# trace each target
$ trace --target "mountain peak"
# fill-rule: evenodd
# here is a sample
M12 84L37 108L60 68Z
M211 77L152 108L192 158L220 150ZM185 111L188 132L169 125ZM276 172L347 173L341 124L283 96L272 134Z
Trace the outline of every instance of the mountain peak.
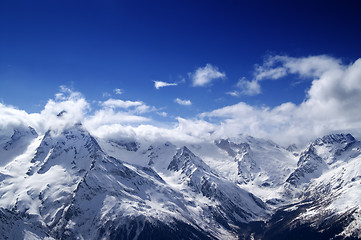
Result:
M352 148L356 143L360 143L350 134L330 134L320 138L316 139L311 145L317 150L317 154L328 164L330 165L334 163L338 160L344 159L342 161L347 161L349 154L354 155L350 152L353 152ZM344 154L344 157L340 158L338 157Z
M25 136L38 137L38 135L34 128L33 128L29 126L29 127L26 128L14 129L14 132L12 136L11 135L11 140L13 141L17 141L21 138Z
M334 143L342 144L346 143L346 144L350 143L354 143L356 140L352 135L348 133L346 134L340 133L342 134L332 134L326 135L321 138L317 138L314 143L316 145L323 146L321 145L328 144L336 144Z
M0 142L0 159L1 157L0 165L5 165L11 160L20 154L24 153L28 147L31 142L38 137L38 135L34 128L30 127L26 127L16 128L14 129L12 134L11 137L6 137L2 139L5 141Z
M196 168L207 169L208 167L205 163L190 150L185 146L181 147L183 148L178 149L176 153L173 157L173 159L170 163L167 170L178 171L181 169L184 171L185 169Z
M43 173L47 171L52 167L58 165L70 172L77 171L83 171L89 169L95 156L103 151L102 150L95 138L86 130L85 130L81 124L76 124L64 130L58 135L53 136L51 130L48 130L45 134L40 144L36 150L35 155L31 161L33 164L27 173L29 176L33 174L37 171L39 173Z
M350 134L329 134L317 139L308 146L300 155L297 167L294 171L289 177L286 182L290 183L295 186L300 184L309 182L310 180L321 176L323 172L330 168L330 166L338 160L348 158L341 158L339 157L351 147L357 140Z
M227 152L229 156L234 157L235 157L239 154L243 154L251 152L250 151L250 145L247 143L246 142L236 143L233 142L228 139L221 139L215 141L216 146L217 146L221 149Z
M290 152L294 152L298 150L298 148L296 144L292 144L290 145L285 149Z
M186 156L195 157L195 155L190 149L185 146L184 146L180 149L182 153L182 154Z

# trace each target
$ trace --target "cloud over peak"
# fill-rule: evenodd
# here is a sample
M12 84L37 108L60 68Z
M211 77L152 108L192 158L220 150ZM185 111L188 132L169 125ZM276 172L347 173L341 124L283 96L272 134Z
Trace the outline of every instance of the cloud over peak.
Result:
M193 86L199 86L201 87L209 85L212 81L218 79L222 79L226 78L226 74L224 72L220 72L217 67L210 64L208 64L204 67L201 67L197 69L194 73L191 73L189 74L192 79L193 83Z

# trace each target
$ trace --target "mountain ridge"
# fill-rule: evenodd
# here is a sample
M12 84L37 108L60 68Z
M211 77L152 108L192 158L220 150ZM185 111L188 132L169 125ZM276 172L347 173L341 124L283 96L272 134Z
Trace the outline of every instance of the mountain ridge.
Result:
M34 129L22 130L24 134L15 129L11 138L2 144L24 140L27 144L18 147L16 156L3 162L0 168L0 203L3 229L10 224L21 231L24 238L30 234L33 239L75 239L79 238L94 239L141 239L168 238L173 235L177 239L228 239L238 238L273 239L295 233L294 229L309 227L311 236L323 236L321 231L331 233L322 226L332 229L332 221L338 222L337 239L361 237L359 230L361 220L356 191L361 193L361 166L360 162L361 144L350 134L333 134L318 138L303 150L283 148L269 141L249 137L238 140L220 139L212 143L184 146L176 146L169 142L145 145L130 139L116 139L110 140L94 138L80 123L55 134L49 131L39 136ZM274 231L281 223L283 231ZM280 214L288 217L276 221ZM347 199L353 199L343 207ZM288 194L294 190L299 194ZM3 148L4 153L11 148ZM314 209L311 215L308 209Z

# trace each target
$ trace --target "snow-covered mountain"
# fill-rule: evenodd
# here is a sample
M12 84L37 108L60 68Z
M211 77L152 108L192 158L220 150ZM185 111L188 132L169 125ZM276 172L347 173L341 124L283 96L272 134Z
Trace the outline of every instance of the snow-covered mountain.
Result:
M40 136L32 127L15 129L11 135L0 134L0 235L5 239L215 239L288 239L291 235L295 240L301 231L306 231L310 238L360 238L361 219L359 206L361 202L361 143L349 134L333 134L317 139L302 150L293 145L284 148L270 141L246 136L235 139L224 139L196 144L161 142L140 142L120 136L109 139L95 139L81 124L77 124L59 133L50 130Z
M297 168L293 172L287 180L286 185L291 184L293 191L297 191L300 196L295 204L283 207L278 213L284 217L277 224L282 224L283 232L277 232L286 238L293 234L297 234L297 229L304 229L304 233L313 237L312 239L328 238L339 239L361 239L361 199L361 143L349 134L332 134L317 139L313 142L301 153Z
M282 203L282 196L284 191L283 186L286 180L297 165L297 157L295 156L289 151L268 140L258 139L249 136L247 137L243 137L232 141L228 139L223 139L215 141L215 145L226 152L233 160L236 164L236 166L229 165L232 170L237 174L235 181L243 188L253 193L264 201L275 204L281 201Z
M108 141L108 150L112 147L127 153L123 156L127 161L112 156L104 152L96 140L79 123L57 135L48 130L45 135L34 138L25 151L1 168L0 206L23 219L25 225L42 226L42 232L56 239L127 239L142 238L150 234L155 238L159 234L165 238L175 234L181 238L213 239L226 236L232 239L237 233L238 229L236 224L263 219L268 215L268 209L262 201L250 193L241 189L234 183L218 176L199 158L185 147L179 149L168 143L149 147L143 151L137 148L137 143L129 143ZM166 157L168 153L169 159L161 160L166 166L160 167L160 158ZM175 166L188 169L179 173ZM147 166L140 166L142 157ZM159 166L159 175L152 166ZM185 183L186 177L193 180ZM33 235L39 234L34 230ZM135 155L135 162L131 160Z
M358 150L349 148L356 143L355 139L352 135L348 134L334 134L326 136L317 139L307 147L305 151L302 152L298 162L297 167L292 173L287 180L287 182L293 185L297 186L302 184L307 183L312 179L316 178L320 176L329 169L338 167L352 158L358 155Z
M0 166L4 166L5 165L14 158L24 152L34 138L38 137L38 135L34 129L30 127L26 128L22 127L13 130L13 134L11 136L7 136L0 133L0 155L1 157Z

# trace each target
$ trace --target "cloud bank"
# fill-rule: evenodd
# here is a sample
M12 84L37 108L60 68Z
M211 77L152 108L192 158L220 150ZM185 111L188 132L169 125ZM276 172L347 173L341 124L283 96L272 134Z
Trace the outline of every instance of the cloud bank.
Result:
M114 137L127 137L157 141L164 140L189 142L212 141L218 138L235 138L241 134L270 139L285 146L291 143L304 143L322 135L334 132L350 132L361 137L361 59L349 64L344 64L341 60L322 55L298 58L286 56L269 56L262 65L256 66L253 79L249 82L256 81L258 86L253 88L255 93L262 88L262 81L276 80L282 77L291 76L301 79L309 79L311 83L303 102L297 105L291 102L285 102L273 108L265 106L253 106L243 102L202 113L190 119L178 117L169 123L160 123L153 120L151 116L151 112L156 112L156 108L148 105L141 101L110 99L99 103L95 111L91 111L91 105L81 93L72 91L65 87L61 87L60 92L55 95L54 99L49 100L41 112L30 114L11 106L0 104L0 135L11 134L10 129L20 126L32 126L40 133L44 133L48 129L58 132L78 122L83 122L84 126L96 136L101 138ZM177 104L189 105L192 103L188 100L176 99ZM162 115L167 116L167 112L161 112ZM60 112L64 113L58 116Z
M343 131L360 132L361 126L361 79L361 58L349 65L344 65L340 60L327 56L322 55L299 58L294 58L286 56L273 56L266 59L263 65L256 68L255 77L250 84L254 82L258 84L257 89L261 87L260 82L269 79L276 80L287 75L295 75L299 78L308 78L312 79L312 84L306 94L305 99L300 105L296 105L290 102L284 103L274 108L263 107L261 108L248 105L242 102L232 106L228 106L209 112L201 114L201 118L218 118L221 123L218 130L218 134L222 136L231 136L241 132L261 137L271 138L276 141L284 144L291 139L300 142L309 140L317 136L331 132L338 131Z
M255 69L252 80L247 80L244 76L238 81L237 86L239 90L235 91L228 92L227 94L234 96L246 95L251 96L256 95L261 93L261 82L265 80L276 80L286 76L294 74L301 78L314 78L321 77L323 73L331 71L333 69L335 70L341 67L345 67L340 60L324 55L297 58L286 56L281 56L279 55L275 56L268 56L262 65L255 64Z

